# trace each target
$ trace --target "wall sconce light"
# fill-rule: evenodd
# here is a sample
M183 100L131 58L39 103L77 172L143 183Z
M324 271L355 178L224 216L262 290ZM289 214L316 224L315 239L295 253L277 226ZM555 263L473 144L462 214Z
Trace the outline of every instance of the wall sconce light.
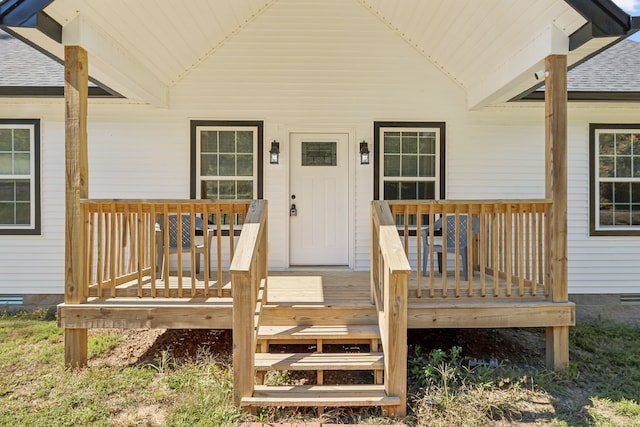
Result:
M363 140L360 144L360 160L361 164L369 164L370 162L370 153L369 151L367 142Z
M538 70L540 71L536 71L534 74L535 79L539 81L541 80L545 80L545 78L549 76L549 72L544 70Z
M271 144L271 149L269 150L270 156L270 164L278 164L279 162L279 152L280 154L279 146L279 142L278 142L274 140Z

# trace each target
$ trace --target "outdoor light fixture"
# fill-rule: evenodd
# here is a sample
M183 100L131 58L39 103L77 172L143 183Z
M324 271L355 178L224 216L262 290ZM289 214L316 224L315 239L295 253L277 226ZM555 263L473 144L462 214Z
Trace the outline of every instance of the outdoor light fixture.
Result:
M280 154L279 146L279 142L278 142L274 140L271 144L271 149L269 150L270 156L270 164L278 164L279 162L279 152Z
M536 71L534 74L535 79L539 81L544 79L549 76L549 72L544 70L538 70L540 71Z
M369 164L370 162L370 156L369 158L370 153L369 151L367 142L363 140L360 144L360 158L361 164Z

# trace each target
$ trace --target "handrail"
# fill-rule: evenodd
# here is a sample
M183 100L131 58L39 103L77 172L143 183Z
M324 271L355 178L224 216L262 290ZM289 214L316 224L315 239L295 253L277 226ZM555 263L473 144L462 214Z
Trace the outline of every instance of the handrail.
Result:
M233 358L234 384L233 391L235 404L240 406L243 397L252 396L254 388L254 359L257 342L256 337L256 330L259 320L255 318L259 292L266 295L267 291L268 250L267 245L268 235L267 200L256 200L251 203L245 220L236 251L230 266L233 295Z
M408 278L411 268L398 234L388 203L384 201L373 201L371 207L371 293L378 312L378 319L382 345L385 357L384 384L387 395L399 397L401 403L389 411L398 415L406 413L406 366L407 362L406 341L408 294Z
M448 200L426 201L390 201L389 205L398 231L402 236L405 253L410 256L416 266L416 298L476 297L527 298L547 297L551 291L548 278L549 271L548 240L550 199L535 200L478 200L454 201ZM453 217L453 222L440 220L442 227L442 236L447 236L448 224L454 224L455 237L451 239L437 236L433 227L428 226L443 217ZM443 273L439 284L436 279L434 255L438 255ZM448 258L453 258L453 279L445 274ZM463 240L457 225L466 220L466 235ZM467 254L467 266L463 265L463 253ZM466 278L461 276L461 270L470 272ZM479 281L474 280L474 272L479 273ZM460 245L462 240L468 242L467 248ZM426 288L421 272L426 274ZM454 247L446 247L453 240ZM440 255L435 252L434 247L439 248Z
M235 235L247 212L250 201L178 200L154 200L90 199L81 201L84 223L84 258L85 268L84 297L161 297L182 298L222 296L231 291L224 289L225 269L233 256L237 239ZM169 275L169 255L173 253L169 246L169 215L189 216L189 224L195 224L196 217L207 226L205 231L191 227L189 233L191 245L184 249L190 255L190 265L183 264L183 252L177 249L177 275ZM204 257L204 265L200 281L194 273L202 253ZM183 267L188 267L191 272L189 288L183 282ZM182 221L177 221L177 234L182 236ZM222 218L229 218L229 224L222 224ZM212 270L217 272L217 277L209 277ZM223 241L228 241L229 246L225 249ZM215 252L214 263L209 261Z

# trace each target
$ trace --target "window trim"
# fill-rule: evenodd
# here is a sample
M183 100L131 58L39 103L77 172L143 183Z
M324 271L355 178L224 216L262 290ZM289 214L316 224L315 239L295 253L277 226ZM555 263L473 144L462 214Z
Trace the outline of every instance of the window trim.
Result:
M597 220L598 216L599 198L599 164L597 163L598 157L598 153L596 135L597 131L612 130L624 130L622 129L637 130L640 134L640 123L630 124L614 124L592 123L589 126L589 236L640 236L640 228L614 228L617 226L610 226L610 228L600 228Z
M264 143L263 138L263 129L264 125L263 121L227 120L191 120L190 125L191 154L190 163L190 199L198 199L198 180L199 174L197 169L199 148L197 145L198 138L197 137L198 128L203 127L225 127L237 129L244 128L248 128L257 129L257 145L256 160L257 166L255 176L257 181L256 192L257 199L263 199L263 147Z
M446 122L405 122L383 121L374 121L374 149L373 153L374 165L374 200L380 200L381 174L381 148L380 131L384 128L412 128L419 129L430 128L439 130L439 175L437 178L439 182L438 192L440 201L446 199L445 186L445 174L446 156L445 147L446 135L445 130L446 126Z
M32 172L30 176L32 194L31 223L27 226L9 225L0 227L0 235L41 235L41 176L40 153L41 149L40 144L41 139L40 130L40 119L0 119L0 125L6 125L31 126L33 134L33 143L32 147L33 151L31 158Z

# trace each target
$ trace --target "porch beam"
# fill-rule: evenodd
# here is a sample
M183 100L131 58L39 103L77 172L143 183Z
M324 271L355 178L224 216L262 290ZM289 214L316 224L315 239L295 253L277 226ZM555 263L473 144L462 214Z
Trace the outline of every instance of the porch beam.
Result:
M567 236L567 82L567 55L550 55L545 58L545 70L547 74L545 81L545 196L553 201L550 208L548 256L550 266L547 278L551 290L550 301L563 303L568 301ZM564 369L568 367L569 359L568 326L547 327L546 351L548 367L554 369Z
M87 118L88 76L88 63L86 50L79 46L65 46L65 161L66 165L65 186L65 303L80 304L87 300L84 294L83 233L83 221L80 200L88 197ZM65 365L74 368L87 366L87 328L66 328L65 333Z
M63 45L82 45L89 53L92 61L91 76L127 98L146 102L157 107L166 108L168 104L168 86L134 54L103 30L96 22L85 15L79 14L63 28L62 37Z
M567 54L569 47L569 40L564 32L551 23L545 30L530 39L527 44L497 65L488 62L479 68L490 71L486 73L477 73L477 79L467 88L467 106L471 111L493 104L507 101L516 95L536 85L534 73L542 68L544 63L539 59L548 56Z

